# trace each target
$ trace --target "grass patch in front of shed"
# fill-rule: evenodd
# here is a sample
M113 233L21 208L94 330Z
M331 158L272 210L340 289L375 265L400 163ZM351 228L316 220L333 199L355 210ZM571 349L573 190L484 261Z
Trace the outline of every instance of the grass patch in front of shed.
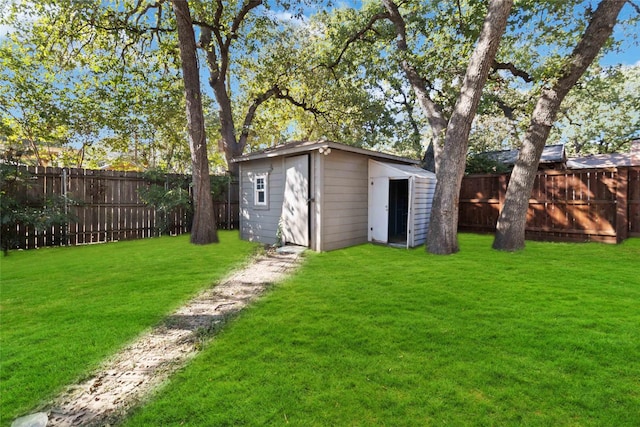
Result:
M53 248L25 251L15 251L0 261L2 276L0 297L2 317L0 356L0 425L6 425L14 418L31 410L65 386L77 380L143 331L156 324L164 317L196 293L220 279L233 268L246 261L257 246L239 239L236 232L218 231L221 243L214 245L191 245L187 235L75 247Z
M407 251L367 244L328 253L312 254L297 275L279 286L225 327L219 335L147 405L138 409L125 425L342 425L628 425L640 425L638 381L640 371L640 328L638 263L640 259L640 238L618 245L527 242L525 252L507 253L490 250L491 236L461 235L461 252L452 256L429 256L422 248Z

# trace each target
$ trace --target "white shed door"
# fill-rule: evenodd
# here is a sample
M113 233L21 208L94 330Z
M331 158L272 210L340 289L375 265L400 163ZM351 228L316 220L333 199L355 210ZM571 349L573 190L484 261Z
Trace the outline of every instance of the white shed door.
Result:
M309 193L309 166L308 155L302 155L285 159L285 170L286 174L283 206L282 215L282 234L285 242L305 246L309 246L309 211L308 207Z
M385 243L388 241L388 223L389 181L389 177L378 177L374 178L370 178L369 199L369 233L370 241Z

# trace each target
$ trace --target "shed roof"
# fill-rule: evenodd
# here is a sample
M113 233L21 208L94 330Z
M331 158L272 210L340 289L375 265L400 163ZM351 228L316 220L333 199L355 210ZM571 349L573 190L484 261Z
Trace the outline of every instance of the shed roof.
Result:
M415 176L425 178L435 179L436 175L434 173L421 168L416 165L410 164L397 164L393 163L381 162L373 160L374 163L386 168L393 169L395 175L400 176L407 176L405 177Z
M385 153L369 150L327 140L319 140L317 141L295 141L258 151L247 154L234 158L232 162L244 162L254 160L288 155L308 152L322 149L323 151L327 149L344 151L364 155L372 159L392 161L413 165L419 165L421 161Z

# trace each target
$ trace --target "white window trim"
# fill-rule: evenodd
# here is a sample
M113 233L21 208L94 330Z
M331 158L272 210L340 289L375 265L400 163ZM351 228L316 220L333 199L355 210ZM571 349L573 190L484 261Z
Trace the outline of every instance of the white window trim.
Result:
M262 208L268 207L268 193L269 195L268 173L257 173L254 177L253 187L254 189L254 206ZM258 182L261 178L263 180L264 188L262 189L258 189ZM264 192L264 202L259 202L259 192Z

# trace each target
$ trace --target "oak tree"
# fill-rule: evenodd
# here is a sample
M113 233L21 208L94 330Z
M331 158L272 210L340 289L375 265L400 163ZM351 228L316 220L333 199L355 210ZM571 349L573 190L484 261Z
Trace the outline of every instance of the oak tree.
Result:
M526 217L529 199L542 152L563 100L594 60L612 33L619 13L626 2L625 0L602 0L589 19L589 23L576 46L566 58L560 72L547 87L543 87L531 116L531 120L510 179L503 207L498 218L496 234L493 244L494 249L512 251L524 248Z
M398 5L392 0L381 0L386 12L379 15L390 20L395 28L397 49L401 56L400 65L416 96L428 121L432 132L437 182L427 240L427 250L432 253L441 254L458 252L457 232L458 193L464 172L469 133L490 70L493 64L502 35L505 30L513 2L509 0L490 2L478 37L478 42L469 59L461 85L458 89L455 103L448 115L443 107L432 99L432 95L434 84L423 75L409 58L409 50L407 38L407 25Z
M192 165L192 173L194 213L190 241L195 244L205 244L218 242L210 185L204 117L202 106L199 72L196 50L196 44L192 21L188 4L180 0L171 0L176 17L186 104L186 109Z

